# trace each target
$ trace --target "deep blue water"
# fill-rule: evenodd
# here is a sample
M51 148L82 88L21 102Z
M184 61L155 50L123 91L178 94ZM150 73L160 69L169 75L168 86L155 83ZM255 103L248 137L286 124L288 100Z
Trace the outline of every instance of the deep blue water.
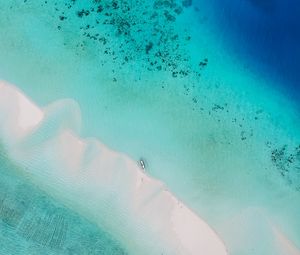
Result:
M216 24L220 32L220 40L223 40L228 49L241 57L247 66L254 71L259 71L275 80L280 84L282 91L299 103L300 99L300 0L224 0L222 1L216 0L211 1Z

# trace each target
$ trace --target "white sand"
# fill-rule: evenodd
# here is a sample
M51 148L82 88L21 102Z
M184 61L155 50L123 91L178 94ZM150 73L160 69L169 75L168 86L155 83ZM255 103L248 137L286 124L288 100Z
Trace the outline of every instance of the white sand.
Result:
M273 231L274 235L277 240L278 249L280 250L281 254L288 255L300 255L300 250L276 227L274 226L272 226Z
M28 99L16 88L2 81L0 85L0 139L8 150L10 157L27 171L35 182L52 195L64 202L109 231L133 254L193 254L218 255L227 254L226 248L221 240L205 221L195 214L171 194L163 183L148 176L138 167L137 163L126 156L109 149L98 141L93 139L82 139L78 137L72 126L68 128L62 122L76 123L76 113L72 118L72 110L66 112L63 107L72 108L67 101L61 103L61 107L50 107L42 110ZM51 122L48 118L52 114L60 116ZM52 129L56 131L46 132ZM43 139L38 139L43 135Z
M221 227L221 235L228 246L230 254L239 254L252 255L261 254L284 255L300 255L300 251L284 232L283 233L274 218L270 217L270 215L267 211L260 207L253 207L249 206L226 220ZM253 244L257 244L254 247Z

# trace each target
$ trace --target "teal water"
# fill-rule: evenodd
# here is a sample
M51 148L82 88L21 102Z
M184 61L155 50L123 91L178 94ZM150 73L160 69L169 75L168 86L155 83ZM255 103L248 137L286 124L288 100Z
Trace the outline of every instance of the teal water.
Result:
M101 230L92 223L64 206L56 201L51 197L34 185L28 176L22 174L22 169L15 165L2 153L0 156L0 172L1 176L0 183L0 254L94 254L113 254L117 255L128 254L115 239L110 236L105 230Z
M192 6L184 6L181 2L165 1L156 1L155 10L152 2L138 1L66 1L62 2L48 1L1 1L0 16L0 77L14 83L42 107L59 98L72 98L79 102L83 118L83 136L95 136L114 149L127 153L134 159L145 158L147 162L147 171L153 176L165 182L171 190L213 226L224 240L232 254L276 254L266 218L277 224L293 243L300 247L300 221L298 216L300 212L300 202L299 114L292 102L273 87L277 81L265 74L245 65L240 57L227 50L219 36L220 30L216 28L211 7L208 3L199 1L197 10ZM250 226L243 235L232 228L243 216ZM237 242L249 239L241 251ZM257 245L258 238L265 241L263 245ZM250 238L255 233L257 239Z

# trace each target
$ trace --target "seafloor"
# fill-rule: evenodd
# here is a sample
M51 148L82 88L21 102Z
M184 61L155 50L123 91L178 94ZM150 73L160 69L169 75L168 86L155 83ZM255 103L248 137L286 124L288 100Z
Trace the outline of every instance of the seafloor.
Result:
M167 184L170 190L209 223L225 242L230 254L280 254L271 226L276 225L295 246L300 247L300 138L299 103L291 95L300 91L287 92L287 72L277 76L261 61L249 60L226 39L230 30L228 23L220 24L215 17L225 12L207 1L194 2L187 0L146 1L138 0L119 1L93 0L88 1L72 0L59 1L41 0L0 0L0 78L15 84L42 107L60 98L73 98L79 103L82 113L82 135L96 137L115 150L124 152L136 160L145 159L147 173ZM113 234L96 228L93 224L57 202L14 172L13 162L2 156L0 174L0 254L125 254L117 240L112 239ZM60 241L50 238L52 231L59 231ZM28 234L25 229L29 224L34 233ZM42 229L47 229L48 233L40 233Z

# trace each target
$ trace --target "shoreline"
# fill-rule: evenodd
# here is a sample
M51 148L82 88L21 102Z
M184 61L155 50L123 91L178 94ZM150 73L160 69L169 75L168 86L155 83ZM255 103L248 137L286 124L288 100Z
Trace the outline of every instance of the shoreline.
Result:
M297 106L280 88L282 82L266 70L245 62L242 56L229 49L215 23L214 11L210 4L203 1L197 13L191 8L184 10L183 15L177 16L174 31L181 36L187 27L191 38L188 44L178 41L191 58L188 63L198 65L198 57L207 59L208 63L198 79L190 75L184 78L174 78L165 71L148 71L142 56L152 57L151 52L128 62L122 69L118 68L119 61L115 62L102 51L106 46L117 52L121 37L111 36L112 41L103 46L86 39L84 50L75 47L75 42L82 41L79 28L83 20L76 17L75 10L81 6L88 9L92 6L87 2L64 13L65 18L61 30L57 30L59 15L64 9L63 4L57 4L59 12L55 11L53 3L41 6L39 1L18 5L9 0L3 9L1 35L6 38L1 45L1 76L14 84L40 106L52 104L44 109L48 117L37 131L42 135L27 136L27 141L20 151L35 150L46 151L40 145L52 139L44 139L60 134L62 125L76 129L76 135L80 127L79 108L74 102L58 99L70 97L80 104L83 120L81 137L95 137L115 151L121 152L135 160L144 156L148 163L147 173L166 184L173 194L199 215L218 232L232 255L242 252L233 253L236 243L239 248L244 236L232 230L236 224L229 224L230 231L223 234L222 227L235 215L253 205L267 211L266 216L272 220L296 246L300 247L299 193L296 189L299 178L297 168L299 161L289 164L287 160L290 153L295 155L295 149L299 144L299 112ZM237 223L237 228L250 237L255 235L257 242L249 238L249 246L243 246L242 253L247 255L260 254L278 254L278 249L267 243L270 235L251 228L247 232ZM85 163L96 153L102 153L104 147L93 139L88 139L89 145ZM119 196L119 187L123 187L122 180L111 177L115 182L106 201L108 205ZM277 163L282 161L272 159L272 153L286 148L283 158L284 173ZM46 155L53 164L52 168L64 170L72 168L59 166L57 156ZM57 143L69 144L74 136L70 135L50 144L56 149ZM24 164L38 168L44 167L42 162L25 160ZM62 188L48 187L50 193L61 197ZM260 224L261 220L259 215L246 221L250 225ZM152 193L158 195L163 189L161 184L157 184ZM70 165L76 161L82 162L80 157L70 157ZM92 25L93 19L91 14L85 21ZM125 242L131 243L130 236L123 235ZM116 225L110 232L121 232ZM94 29L101 34L105 26ZM142 11L138 7L136 14L141 18ZM148 200L154 201L154 195L148 195ZM33 155L28 152L23 158L29 158ZM69 207L82 208L80 203ZM98 220L97 215L89 215L90 218ZM133 38L141 38L137 33L133 33ZM124 54L115 54L121 60ZM125 209L128 195L124 197ZM96 206L92 203L88 212ZM113 223L115 215L108 219ZM227 239L236 241L232 245ZM40 188L47 188L46 182ZM171 51L171 56L176 56L175 52ZM121 175L116 170L115 177ZM101 208L103 212L111 209ZM112 26L107 32L114 31ZM179 65L187 66L179 61ZM224 33L229 30L224 27ZM37 178L36 183L42 182ZM71 203L66 199L65 204Z
M198 254L205 251L205 254L227 254L225 245L210 226L170 193L163 183L150 177L140 169L136 162L124 155L111 150L97 140L87 139L80 139L76 134L79 127L78 110L75 103L63 101L57 108L59 117L56 124L50 122L50 126L58 129L49 137L43 137L43 124L47 122L49 108L42 110L28 99L16 88L5 83L0 83L1 109L0 121L4 124L1 131L2 138L11 158L19 164L25 166L28 172L36 182L57 198L62 200L74 208L78 208L81 213L100 224L108 227L110 232L118 238L124 246L130 249L126 243L125 231L132 232L132 236L137 242L130 245L138 247L137 254L141 251L156 254L159 248L167 249L166 254ZM143 234L157 241L155 243L140 239ZM99 215L107 214L112 208L114 214L99 220ZM61 120L67 115L70 121L61 127ZM29 145L39 137L44 139L36 145ZM114 215L125 225L121 226L114 219ZM13 113L8 116L4 114L9 109ZM118 195L113 202L110 198L116 194ZM121 209L119 218L117 209ZM138 223L135 227L129 223ZM44 172L39 171L43 166ZM76 130L69 130L74 128L74 122ZM50 164L45 166L45 161Z

